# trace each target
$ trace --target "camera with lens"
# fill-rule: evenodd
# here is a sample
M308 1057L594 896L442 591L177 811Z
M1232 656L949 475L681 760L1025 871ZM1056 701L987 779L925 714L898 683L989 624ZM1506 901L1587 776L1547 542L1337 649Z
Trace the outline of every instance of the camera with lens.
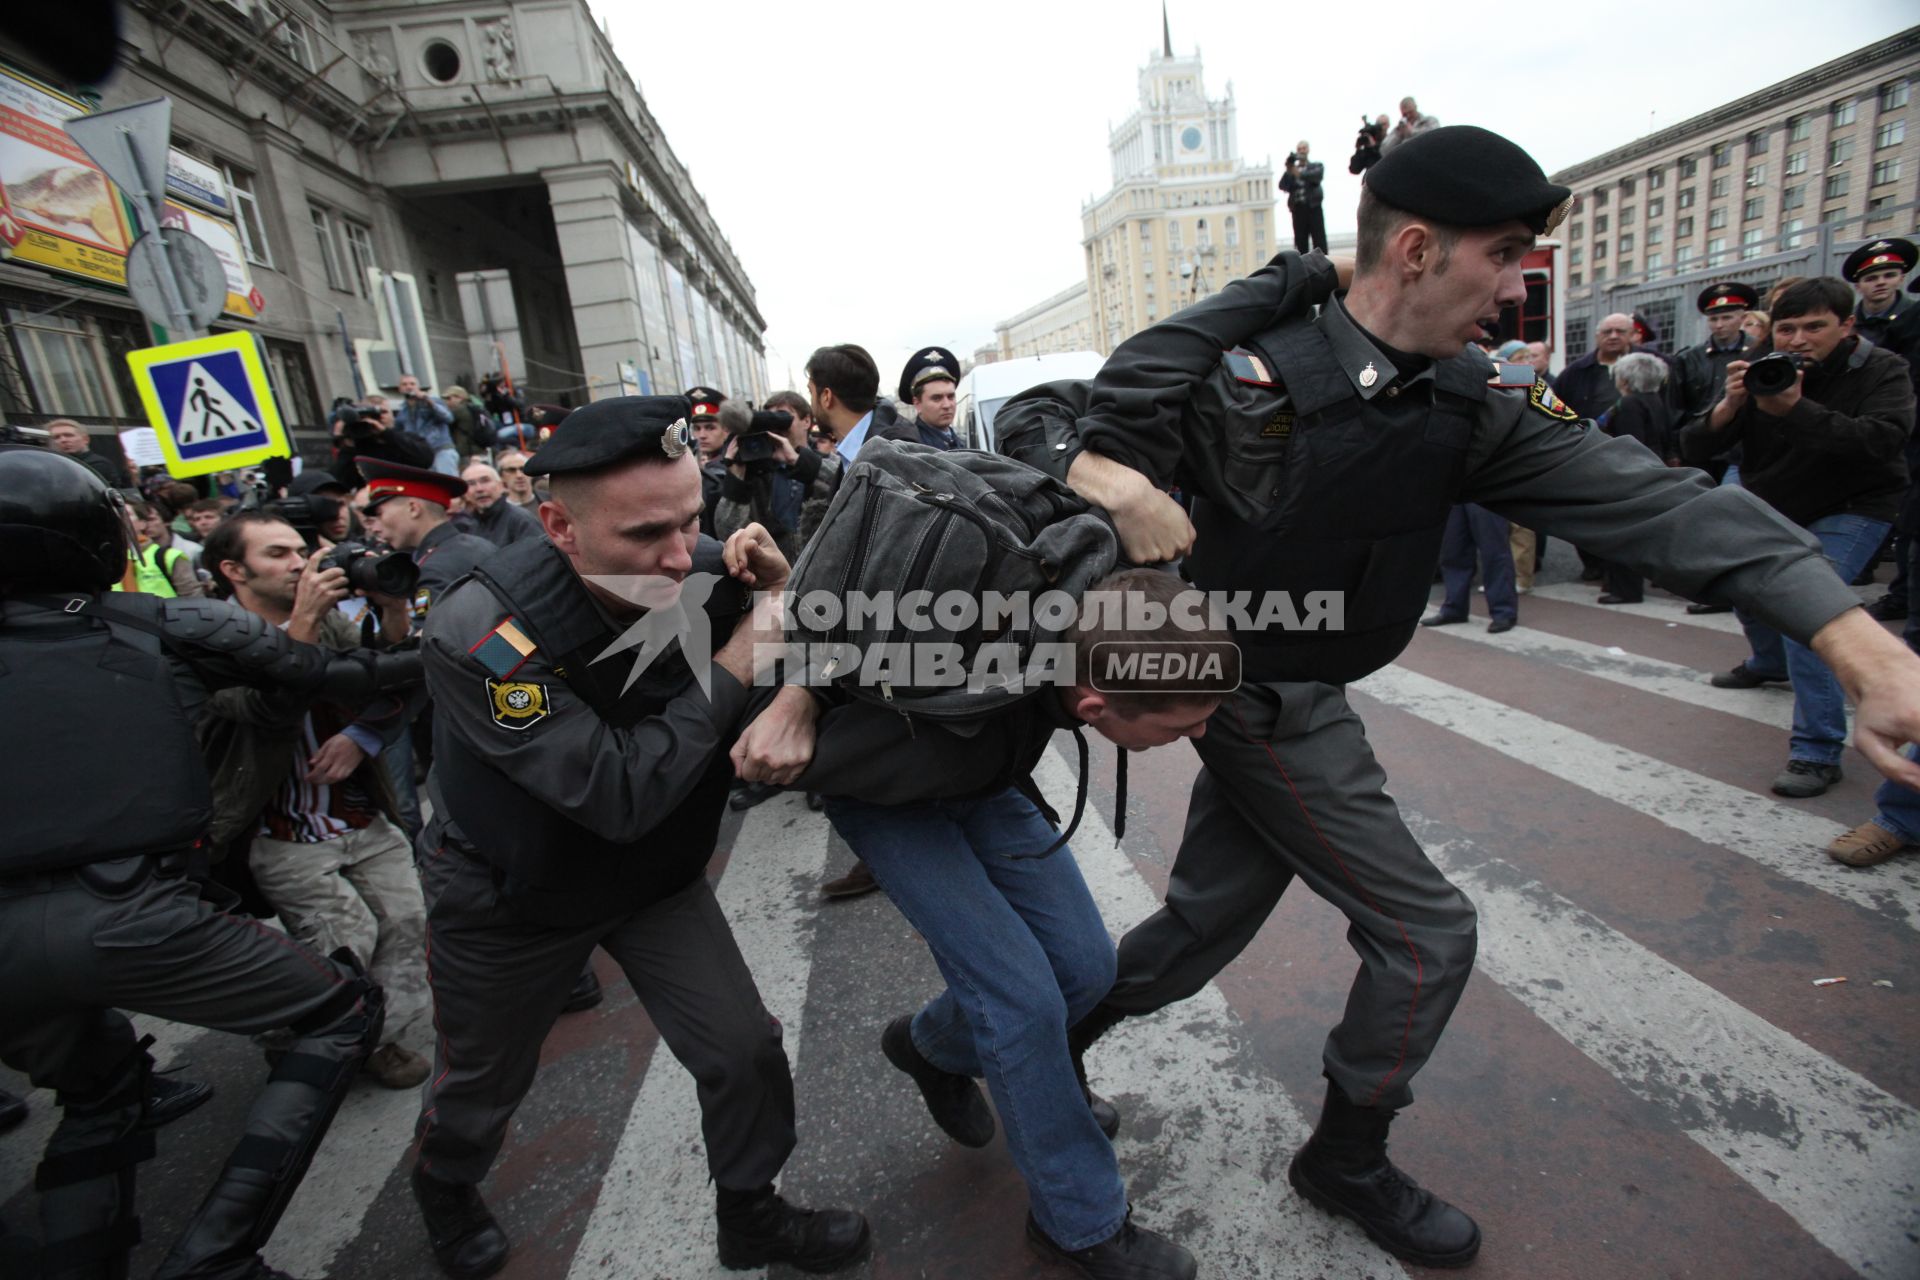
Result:
M349 439L357 442L369 439L378 432L378 412L369 405L354 403L348 403L336 406L332 414L332 425Z
M732 459L751 470L771 468L775 464L778 452L775 436L786 437L792 423L792 415L782 411L752 410L739 401L727 401L720 406L719 416L720 424L737 442L734 446Z
M1757 397L1779 395L1792 387L1804 366L1804 360L1794 353L1773 352L1751 363L1742 374L1743 385L1749 395Z
M418 581L418 568L409 556L391 549L375 547L356 541L347 541L334 545L319 563L319 569L339 568L345 572L349 586L357 592L374 593L405 599L412 597Z

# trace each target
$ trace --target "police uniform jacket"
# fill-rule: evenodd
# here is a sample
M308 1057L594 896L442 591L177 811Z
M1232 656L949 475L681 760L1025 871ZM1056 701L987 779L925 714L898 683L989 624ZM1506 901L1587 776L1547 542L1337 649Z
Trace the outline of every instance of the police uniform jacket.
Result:
M1282 253L1264 269L1121 344L1092 383L1055 383L1022 394L1002 409L1001 449L1062 479L1081 445L1197 496L1193 516L1198 536L1184 571L1202 589L1340 593L1345 615L1339 634L1277 630L1240 635L1248 680L1349 682L1391 661L1410 638L1426 602L1449 508L1464 501L1573 542L1695 598L1735 601L1789 636L1803 640L1859 601L1832 573L1815 541L1742 489L1715 489L1699 472L1666 468L1635 441L1608 438L1556 400L1542 381L1494 387L1495 369L1477 349L1404 372L1334 299L1312 320L1308 307L1333 293L1332 268L1323 257Z
M1914 426L1915 395L1905 362L1891 352L1863 341L1848 341L1820 365L1807 369L1800 400L1783 416L1768 414L1750 397L1722 432L1710 432L1702 422L1683 432L1683 446L1689 458L1720 451L1735 443L1742 445L1741 484L1802 527L1831 514L1857 514L1874 520L1893 521L1907 487L1907 467L1903 454Z
M1878 346L1890 346L1889 334L1899 319L1912 309L1904 292L1897 292L1886 312L1871 316L1867 314L1862 303L1857 303L1854 315L1854 332Z
M450 520L429 531L411 554L420 573L412 608L415 625L423 621L434 604L453 584L496 552L495 545L479 535L464 533Z
M436 605L424 629L423 654L434 709L435 761L428 785L436 815L426 841L488 865L510 911L533 923L572 926L618 917L677 892L702 873L712 854L732 775L727 749L748 691L717 664L709 668L709 692L703 692L676 639L630 684L634 651L622 650L598 662L631 622L609 614L551 543L540 539L504 549ZM718 542L702 539L689 580L719 578L702 609L712 650L723 645L745 608L745 595L724 575Z

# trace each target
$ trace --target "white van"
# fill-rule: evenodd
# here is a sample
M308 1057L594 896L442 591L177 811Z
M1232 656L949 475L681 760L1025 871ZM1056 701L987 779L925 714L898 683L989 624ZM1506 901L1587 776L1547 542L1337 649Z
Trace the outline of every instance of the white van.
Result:
M976 365L958 383L955 430L961 447L991 451L995 448L994 419L1004 401L1029 388L1061 379L1091 379L1102 367L1105 357L1093 352L1071 352L1027 357Z

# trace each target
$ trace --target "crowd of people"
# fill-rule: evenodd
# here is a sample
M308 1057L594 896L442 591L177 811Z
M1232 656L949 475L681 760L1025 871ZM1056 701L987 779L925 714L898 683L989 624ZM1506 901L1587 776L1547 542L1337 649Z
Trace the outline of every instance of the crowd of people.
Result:
M1707 607L1739 609L1755 655L1716 684L1794 683L1797 727L1777 792L1812 795L1836 778L1851 697L1862 751L1888 775L1878 814L1829 852L1864 867L1920 840L1920 767L1897 751L1920 734L1920 666L1847 587L1898 520L1913 565L1912 392L1897 285L1917 256L1906 240L1863 245L1837 279L1783 282L1755 334L1756 290L1727 280L1700 295L1708 342L1668 355L1643 320L1608 316L1592 351L1549 380L1545 345L1493 341L1490 320L1523 296L1520 259L1564 214L1570 195L1507 139L1424 117L1410 98L1366 169L1354 260L1291 253L1119 346L1094 380L1033 388L1001 408L1001 457L975 453L954 429L958 360L942 346L915 351L888 397L871 354L850 342L816 349L800 388L750 404L703 385L676 396L613 397L554 415L401 378L396 394L337 406L331 466L194 485L126 476L75 423L52 423L51 450L0 446L0 651L16 716L36 743L23 785L58 785L74 715L133 717L88 776L125 767L138 813L48 814L0 857L0 1023L0 1059L58 1093L64 1113L41 1174L44 1273L103 1275L133 1237L132 1170L152 1145L133 1136L205 1100L195 1084L156 1076L122 1009L255 1035L271 1072L239 1146L161 1276L275 1276L257 1254L354 1074L422 1093L410 1182L440 1268L460 1279L498 1272L512 1247L480 1195L555 1019L601 998L588 961L597 948L618 962L675 1057L697 1077L721 1262L835 1271L866 1255L871 1230L857 1210L796 1207L774 1185L797 1139L787 1056L705 875L724 811L803 791L859 858L826 897L884 891L931 948L946 989L878 1031L878 1047L953 1140L981 1147L1001 1128L1031 1196L1026 1235L1036 1252L1087 1277L1191 1280L1198 1262L1169 1236L1137 1224L1111 1139L1123 1117L1092 1089L1090 1054L1113 1026L1190 996L1235 958L1296 879L1349 916L1361 969L1325 1051L1326 1105L1287 1173L1294 1190L1410 1262L1463 1267L1481 1248L1477 1224L1387 1159L1388 1131L1467 983L1477 946L1474 909L1407 832L1343 687L1395 658L1418 627L1463 623L1477 572L1496 632L1509 630L1547 534L1580 546L1611 604L1639 599L1647 577ZM781 592L832 538L835 590L955 570L937 554L962 525L988 529L992 556L1148 606L1149 624L1094 610L1065 633L1076 660L1058 684L931 718L901 711L903 689L766 683L786 636ZM1058 731L1088 729L1130 752L1189 740L1203 762L1163 909L1113 943L1032 772ZM1344 629L1174 626L1188 597L1227 591L1344 598ZM1230 653L1229 683L1103 688L1090 655L1117 641ZM1286 483L1303 436L1341 432L1343 465L1312 486ZM1088 521L1070 565L1036 550L1056 522ZM678 618L675 643L614 663L654 618ZM835 500L897 473L906 503ZM95 936L131 915L149 925L105 948ZM1423 618L1437 563L1446 591Z

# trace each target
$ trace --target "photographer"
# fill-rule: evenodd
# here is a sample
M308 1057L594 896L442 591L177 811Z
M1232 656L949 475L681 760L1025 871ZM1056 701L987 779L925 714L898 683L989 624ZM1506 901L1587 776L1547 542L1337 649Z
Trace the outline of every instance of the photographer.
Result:
M1356 175L1362 174L1381 158L1381 148L1388 130L1388 117L1382 114L1369 124L1362 116L1363 122L1354 144L1354 153L1349 162L1349 173Z
M410 374L400 377L398 387L403 400L394 413L395 425L421 438L432 450L432 469L443 474L458 474L460 454L453 436L455 415L445 401L424 391L416 377Z
M1323 191L1324 165L1309 159L1309 143L1303 139L1287 157L1279 186L1287 194L1297 251L1304 254L1311 248L1325 254L1328 246L1323 213Z
M414 434L396 427L391 412L380 404L350 404L336 409L333 416L334 461L328 470L347 487L357 486L360 481L358 460L366 458L426 468L431 468L434 455L426 443Z
M714 520L717 537L723 539L752 522L766 527L790 562L797 558L837 490L842 465L839 458L824 456L808 446L807 438L812 422L803 398L792 392L781 392L768 399L769 410L753 411L737 400L723 404L718 417L728 436L721 456L727 467Z
M1915 394L1903 359L1861 340L1853 332L1853 293L1838 278L1820 277L1797 282L1779 295L1772 310L1774 354L1754 362L1737 360L1729 364L1723 397L1704 421L1682 432L1683 458L1696 464L1737 444L1742 445L1741 486L1817 537L1840 580L1850 582L1884 538L1908 481L1902 451L1914 424ZM1747 688L1790 680L1796 700L1788 766L1772 783L1774 793L1795 798L1819 795L1840 779L1847 724L1842 689L1824 662L1810 649L1741 614L1754 654L1743 663L1711 680L1719 688Z

